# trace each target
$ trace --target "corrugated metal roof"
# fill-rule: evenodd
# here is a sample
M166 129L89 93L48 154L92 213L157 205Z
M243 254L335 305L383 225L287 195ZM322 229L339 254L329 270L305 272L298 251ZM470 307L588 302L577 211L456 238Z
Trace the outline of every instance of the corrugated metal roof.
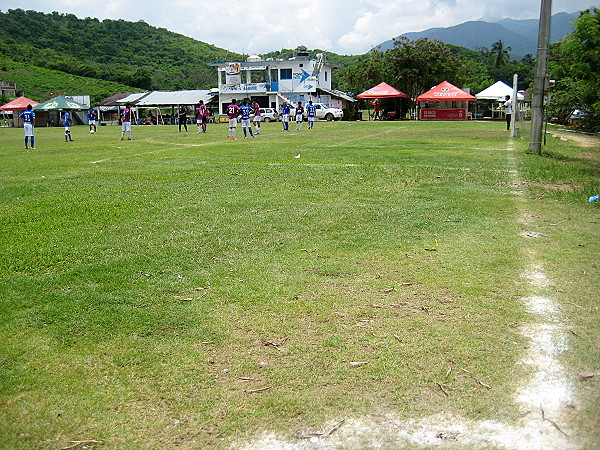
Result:
M345 92L333 89L327 89L320 87L319 86L318 90L321 90L327 93L336 97L341 98L347 101L352 102L356 102L357 100L345 93Z
M124 98L117 100L116 99L116 103L121 104L132 103L132 104L139 100L141 98L148 94L148 92L143 92L141 93L133 93Z
M116 106L118 101L132 94L128 92L124 92L122 93L116 93L98 103L99 106Z
M136 102L136 106L149 106L172 105L193 105L199 103L201 99L207 104L213 97L210 90L184 90L182 91L154 91L150 93Z

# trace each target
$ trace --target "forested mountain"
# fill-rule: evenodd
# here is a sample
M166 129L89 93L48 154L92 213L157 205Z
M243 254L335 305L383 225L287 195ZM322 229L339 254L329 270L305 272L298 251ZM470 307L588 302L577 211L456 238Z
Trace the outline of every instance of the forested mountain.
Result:
M151 26L142 21L132 22L121 20L100 20L92 18L79 19L74 14L44 13L15 9L0 13L0 55L8 59L82 76L117 82L143 89L194 89L214 87L216 83L216 71L206 64L238 59L242 56L211 45L164 29Z
M482 21L471 21L445 28L433 28L423 31L406 33L402 35L412 40L427 38L431 40L440 40L446 43L475 50L482 48L490 48L494 42L501 40L507 47L511 47L511 56L518 60L527 54L535 55L537 47L538 19L524 20L505 19L497 23L493 23ZM556 42L572 31L572 25L580 13L569 14L564 12L553 15L551 21L551 43ZM394 46L394 40L398 37L375 46L375 50L384 51Z

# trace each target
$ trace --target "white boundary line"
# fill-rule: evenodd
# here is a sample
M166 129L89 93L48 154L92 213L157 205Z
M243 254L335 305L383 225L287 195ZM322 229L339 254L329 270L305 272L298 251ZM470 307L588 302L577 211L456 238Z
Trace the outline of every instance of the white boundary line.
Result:
M529 348L521 363L531 368L532 374L528 382L515 392L515 404L520 407L524 418L520 423L508 424L497 421L475 421L445 414L440 414L416 420L402 420L392 413L346 420L334 433L293 442L270 433L265 433L252 442L234 443L234 448L249 450L287 450L306 449L371 448L434 447L460 449L467 448L496 448L520 450L577 449L581 448L574 436L569 436L568 424L561 422L566 409L576 401L574 387L565 368L559 360L560 354L568 349L568 336L564 318L561 314L560 305L548 295L552 282L531 249L523 244L529 258L526 269L521 276L529 285L532 294L522 299L532 321L522 326L522 333L529 341ZM518 171L514 169L509 171L513 179L518 208L522 217L526 216L527 208ZM513 144L508 144L509 160L516 167ZM521 239L531 239L527 233L520 233ZM534 225L530 219L522 224Z

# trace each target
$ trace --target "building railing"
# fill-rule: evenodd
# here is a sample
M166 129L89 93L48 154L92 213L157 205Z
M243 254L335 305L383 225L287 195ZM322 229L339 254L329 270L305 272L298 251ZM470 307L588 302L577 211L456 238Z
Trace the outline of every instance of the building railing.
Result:
M223 84L219 85L219 90L220 94L235 93L247 93L251 94L271 92L271 83L261 82L263 83L243 83L234 87Z

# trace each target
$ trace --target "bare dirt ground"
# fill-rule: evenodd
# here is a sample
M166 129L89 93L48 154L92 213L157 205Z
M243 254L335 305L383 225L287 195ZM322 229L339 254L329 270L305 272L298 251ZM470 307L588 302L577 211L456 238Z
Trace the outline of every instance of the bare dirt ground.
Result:
M589 135L574 131L570 131L565 129L560 129L558 130L554 130L549 133L553 136L558 136L558 137L576 142L579 146L583 147L592 148L600 148L600 136Z

